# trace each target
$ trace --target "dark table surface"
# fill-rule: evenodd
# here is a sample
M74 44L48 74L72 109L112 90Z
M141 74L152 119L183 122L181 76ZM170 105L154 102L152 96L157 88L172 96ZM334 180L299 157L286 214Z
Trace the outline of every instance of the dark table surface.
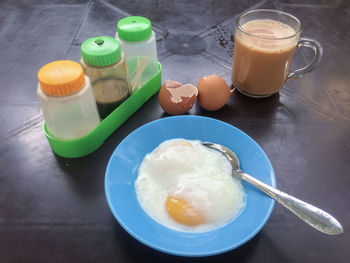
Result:
M350 3L346 0L217 1L111 1L95 0L9 1L0 2L0 254L0 262L190 262L195 261L214 262L349 262L350 252L350 173L350 9ZM37 80L36 74L40 67L54 60L65 59L79 60L80 45L87 38L98 35L115 35L117 20L129 15L141 15L150 18L156 33L159 59L163 67L162 80L172 79L196 85L200 77L206 74L218 74L231 84L230 76L233 47L234 20L243 11L255 8L266 8L282 10L298 16L303 25L303 36L317 39L323 44L324 55L320 66L313 72L300 79L286 83L279 95L259 100L249 99L235 92L225 107L216 112L206 112L196 105L188 114L212 117L234 125L252 137L266 152L274 168L279 188L327 211L336 217L343 225L345 233L339 236L328 236L313 229L277 204L270 219L260 233L243 246L224 254L205 258L183 258L160 253L140 243L123 230L113 217L107 205L104 190L104 175L107 163L116 146L133 130L153 120L166 117L158 103L157 95L153 97L128 120L94 154L78 159L67 159L56 156L52 151L42 131L43 118L36 94ZM304 65L311 59L307 48L296 52L293 69Z

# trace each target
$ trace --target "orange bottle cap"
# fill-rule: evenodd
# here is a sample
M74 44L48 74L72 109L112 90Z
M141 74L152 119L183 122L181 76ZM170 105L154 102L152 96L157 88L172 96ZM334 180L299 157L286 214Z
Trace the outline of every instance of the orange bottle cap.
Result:
M46 94L54 96L63 96L72 94L80 90L85 84L85 78L83 70L80 64L73 61L65 60L61 60L52 62L44 66L39 70L38 74L38 78L41 88Z

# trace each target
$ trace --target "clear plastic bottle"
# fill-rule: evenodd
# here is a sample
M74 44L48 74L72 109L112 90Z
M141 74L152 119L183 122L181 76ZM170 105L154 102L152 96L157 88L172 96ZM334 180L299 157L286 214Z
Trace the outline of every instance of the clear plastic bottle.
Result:
M101 36L88 39L84 41L81 47L82 57L80 61L86 75L90 78L95 96L97 105L101 118L105 118L129 96L130 92L130 87L127 75L127 69L125 57L121 50L119 42L115 38L107 36Z
M41 106L48 132L55 138L65 140L72 140L80 138L88 134L99 124L100 120L93 92L89 78L85 76L82 67L76 62L65 60L51 62L39 70L38 75L39 85L38 83L37 93Z
M158 72L158 62L156 42L156 36L152 28L150 20L146 18L138 16L132 16L121 19L118 23L117 28L116 38L120 43L122 51L126 56L128 68L128 76L133 93L140 88Z

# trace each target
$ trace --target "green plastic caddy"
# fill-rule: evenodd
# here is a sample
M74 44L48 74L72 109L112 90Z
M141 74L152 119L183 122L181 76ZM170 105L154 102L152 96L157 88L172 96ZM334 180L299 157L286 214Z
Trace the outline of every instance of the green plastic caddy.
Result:
M49 142L53 150L57 155L68 158L75 158L87 155L98 149L111 134L115 131L132 115L151 97L158 92L161 86L161 64L158 62L159 72L152 78L141 88L134 93L104 119L99 124L96 128L87 135L81 138L74 140L57 140L48 133L45 123L43 128L47 139Z

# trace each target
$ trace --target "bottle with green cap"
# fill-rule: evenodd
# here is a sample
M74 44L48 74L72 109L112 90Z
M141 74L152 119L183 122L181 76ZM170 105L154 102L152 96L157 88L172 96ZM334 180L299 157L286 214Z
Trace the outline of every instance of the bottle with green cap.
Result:
M115 38L108 36L101 36L87 39L82 43L81 50L82 57L80 61L86 75L90 78L100 116L101 118L105 118L129 96L131 90L127 74L127 68L125 56L121 50L119 42Z
M122 19L118 22L117 27L116 39L120 42L121 48L126 57L128 69L128 76L132 92L134 92L140 88L158 72L158 61L156 43L156 36L154 31L152 31L152 26L150 20L144 17L138 16L130 16Z

